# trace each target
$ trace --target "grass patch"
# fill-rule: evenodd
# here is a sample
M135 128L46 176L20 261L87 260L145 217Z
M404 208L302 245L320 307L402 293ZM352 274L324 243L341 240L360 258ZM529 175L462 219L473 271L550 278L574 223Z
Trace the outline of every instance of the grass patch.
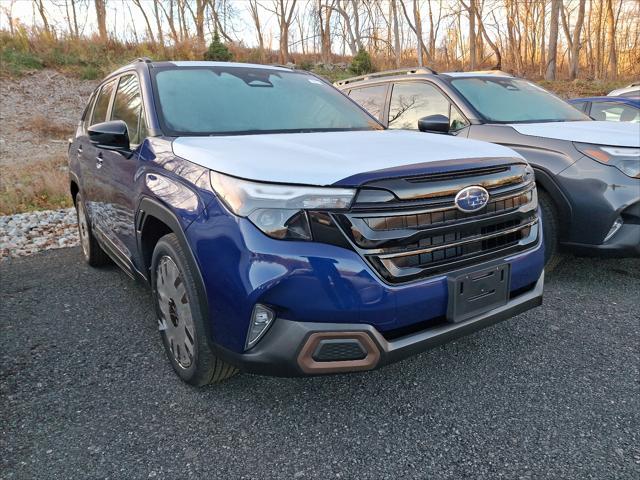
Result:
M69 178L66 158L61 156L52 159L34 160L27 164L3 166L0 178L0 215L6 215L28 211L63 208L72 206L72 201L69 191Z
M9 48L0 50L0 62L1 70L10 74L13 76L18 76L27 71L42 69L44 66L41 60L35 55L32 53Z
M66 124L61 124L54 120L49 119L41 115L36 115L25 122L22 127L27 130L37 135L42 138L62 140L66 140L73 135L74 127Z

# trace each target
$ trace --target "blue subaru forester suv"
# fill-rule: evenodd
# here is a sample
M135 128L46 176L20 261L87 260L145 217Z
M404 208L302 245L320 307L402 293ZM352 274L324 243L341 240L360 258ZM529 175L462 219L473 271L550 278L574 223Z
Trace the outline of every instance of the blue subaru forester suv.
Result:
M98 266L111 259L130 275L151 285L162 340L173 368L183 380L196 386L223 380L239 370L263 374L291 376L366 370L376 368L520 313L541 303L543 284L543 247L533 172L523 158L508 148L476 141L384 129L374 118L322 79L306 72L258 65L203 62L153 62L142 58L109 75L92 94L69 148L70 186L77 212L82 250L89 265Z

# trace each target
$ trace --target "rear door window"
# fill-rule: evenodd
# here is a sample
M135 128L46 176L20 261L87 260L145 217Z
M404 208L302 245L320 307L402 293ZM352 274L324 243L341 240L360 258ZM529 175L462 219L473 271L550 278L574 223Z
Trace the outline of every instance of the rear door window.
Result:
M111 98L115 84L115 81L112 81L102 86L97 98L91 119L90 125L92 125L106 121L106 118Z
M387 88L387 84L381 84L368 87L353 89L349 93L349 97L368 111L373 116L382 122L382 115L384 108L386 98Z
M111 116L111 120L123 120L127 125L130 142L135 145L140 143L140 125L142 106L142 102L137 75L125 75L121 77L117 89Z

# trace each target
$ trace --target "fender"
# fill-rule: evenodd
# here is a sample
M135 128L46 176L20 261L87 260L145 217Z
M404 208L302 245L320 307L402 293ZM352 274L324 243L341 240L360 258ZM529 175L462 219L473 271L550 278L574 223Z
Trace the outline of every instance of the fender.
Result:
M557 207L560 219L559 225L560 237L561 242L566 237L572 215L572 209L570 203L563 192L554 180L552 176L544 169L531 165L534 170L536 183L551 196Z
M176 236L181 247L186 256L187 263L194 274L194 281L198 293L199 301L199 307L205 318L204 323L207 335L207 340L214 351L217 347L213 345L212 339L211 324L209 317L209 309L207 295L200 269L185 235L183 228L175 214L166 206L156 200L145 196L140 200L135 218L136 232L136 241L139 252L142 252L142 234L146 221L151 217L155 217L169 227ZM149 267L145 265L144 272L146 281L150 284L151 278Z

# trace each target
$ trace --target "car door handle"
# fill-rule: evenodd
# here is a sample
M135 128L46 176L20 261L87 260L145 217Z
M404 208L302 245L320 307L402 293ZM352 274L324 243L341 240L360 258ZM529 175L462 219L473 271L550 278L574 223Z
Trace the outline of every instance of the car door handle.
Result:
M102 154L98 154L96 157L96 168L100 169L102 167L103 163L103 159Z

